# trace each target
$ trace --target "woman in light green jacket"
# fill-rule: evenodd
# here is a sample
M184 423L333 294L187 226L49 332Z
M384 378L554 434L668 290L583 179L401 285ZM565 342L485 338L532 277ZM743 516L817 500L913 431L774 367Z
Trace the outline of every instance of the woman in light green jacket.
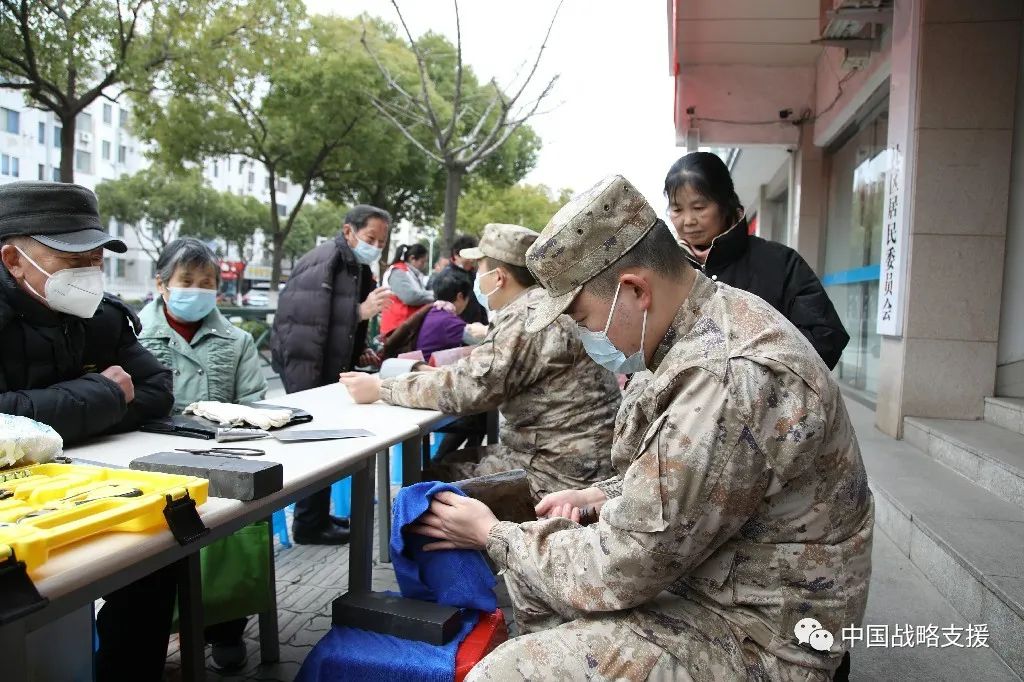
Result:
M263 400L268 387L262 373L255 343L249 333L234 326L216 309L216 296L220 281L218 258L203 242L193 238L180 238L167 245L157 261L156 285L159 295L140 312L143 330L139 340L157 359L173 370L174 412L179 413L192 402L207 400L229 403L243 403ZM246 655L243 633L248 619L239 618L206 627L206 640L213 645L214 664L223 671L236 670L244 666Z
M174 371L175 413L180 413L189 403L204 400L232 403L245 403L263 399L267 390L267 383L262 373L255 343L249 333L234 326L217 310L215 305L220 273L216 256L206 245L194 238L182 238L169 243L158 260L156 283L159 295L139 313L144 328L139 340L155 357Z

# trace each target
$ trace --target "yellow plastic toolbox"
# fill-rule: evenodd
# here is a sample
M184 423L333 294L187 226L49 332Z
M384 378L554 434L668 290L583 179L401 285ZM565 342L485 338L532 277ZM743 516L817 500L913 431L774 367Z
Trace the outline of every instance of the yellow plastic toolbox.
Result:
M0 470L0 560L10 556L12 549L19 561L23 561L30 573L45 562L51 551L106 531L144 532L169 526L163 511L168 505L167 495L177 501L188 496L197 506L206 502L209 483L204 479L180 475L83 465L50 463Z

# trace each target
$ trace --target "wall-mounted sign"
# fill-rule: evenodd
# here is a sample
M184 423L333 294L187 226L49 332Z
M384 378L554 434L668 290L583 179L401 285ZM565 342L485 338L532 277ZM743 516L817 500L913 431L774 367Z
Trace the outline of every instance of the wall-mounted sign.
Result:
M877 332L883 336L902 336L903 306L902 287L903 287L907 247L904 226L904 205L906 199L904 189L904 151L898 144L889 149L889 169L886 179L886 189L883 210L883 225L877 317Z

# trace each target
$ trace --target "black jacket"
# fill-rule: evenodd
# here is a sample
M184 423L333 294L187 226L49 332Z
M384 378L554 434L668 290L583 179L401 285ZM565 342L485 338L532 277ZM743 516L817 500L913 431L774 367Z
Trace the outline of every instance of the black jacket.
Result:
M468 324L475 323L488 324L488 313L485 307L480 304L475 295L470 295L466 307L460 316ZM471 288L474 284L476 273L465 270L459 267L453 263L449 263L439 274L449 272L468 282Z
M338 382L338 373L352 369L365 349L368 323L360 320L359 307L376 286L370 268L359 263L343 236L339 235L335 240L325 242L303 256L292 271L285 289L280 293L271 336L272 366L281 376L285 390L290 393Z
M168 415L173 405L172 374L138 343L136 335L141 326L135 313L116 298L107 296L91 319L84 319L54 312L20 289L5 268L0 265L0 412L32 418L54 427L68 446L103 433L134 430L142 421ZM119 365L133 378L135 400L127 404L119 386L99 373L113 365Z
M836 366L849 340L849 336L819 279L799 254L785 245L748 234L747 224L745 220L714 240L702 271L713 279L758 295L787 317L809 340L831 370Z

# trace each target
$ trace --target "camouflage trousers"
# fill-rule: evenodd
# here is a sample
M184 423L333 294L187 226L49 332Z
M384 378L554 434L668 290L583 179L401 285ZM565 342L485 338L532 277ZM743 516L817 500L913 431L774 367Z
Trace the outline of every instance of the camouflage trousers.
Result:
M466 448L451 453L442 460L433 463L424 472L424 480L436 480L450 482L523 468L527 473L532 493L536 501L548 493L563 490L566 486L547 474L537 471L529 466L530 457L498 444Z
M674 680L698 682L727 682L733 680L796 682L827 682L830 678L824 671L806 668L778 659L744 636L740 629L700 604L672 595L672 620L678 635L673 637L670 647L662 646L643 636L645 619L658 617L644 607L611 613L584 614L564 605L552 608L530 586L521 584L511 572L504 572L506 582L521 635L501 645L481 661L469 674L466 682L532 680Z

